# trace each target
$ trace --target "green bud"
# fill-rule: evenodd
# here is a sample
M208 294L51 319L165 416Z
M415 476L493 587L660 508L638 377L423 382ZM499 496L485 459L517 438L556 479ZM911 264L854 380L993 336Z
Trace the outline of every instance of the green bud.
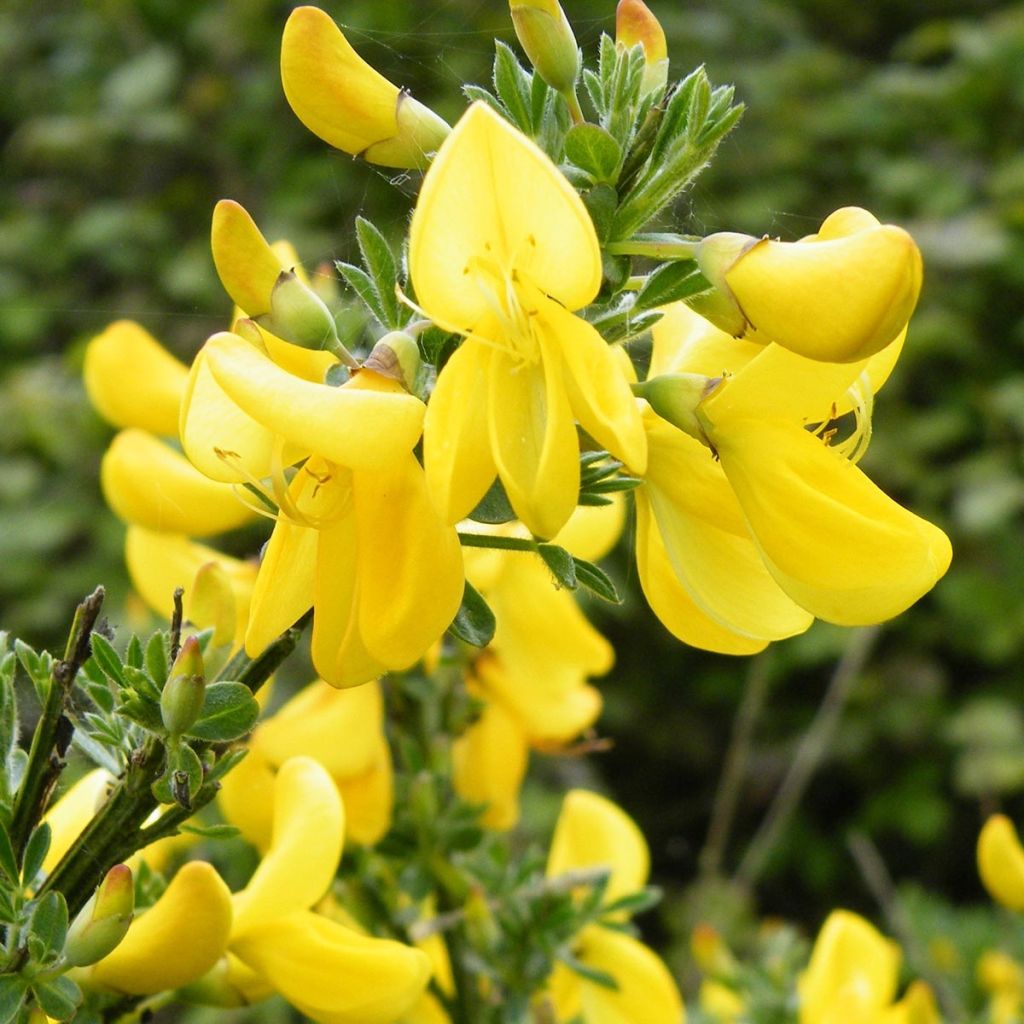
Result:
M701 424L697 410L700 403L723 383L723 377L710 378L703 375L685 373L661 375L645 382L630 385L634 394L645 399L659 416L706 446L711 447Z
M307 349L333 349L338 343L334 318L322 299L310 288L301 281L293 271L282 271L275 282L270 298L271 312L256 318L256 322L284 340Z
M509 0L512 19L517 37L525 53L540 76L551 88L560 93L567 94L573 92L580 69L580 54L572 29L558 0Z
M688 303L694 309L721 329L737 337L743 336L748 326L748 321L727 282L727 274L745 254L762 240L745 234L733 232L720 232L705 237L697 246L695 256L699 268L704 277L714 286L715 291L696 298Z
M397 133L392 137L372 144L359 155L369 162L398 167L425 168L436 153L451 130L450 126L439 116L404 90L399 91L396 103L396 115Z
M485 891L477 886L473 886L464 904L465 921L468 935L474 948L484 950L495 949L501 939L501 935Z
M205 696L205 677L203 661L198 639L193 636L185 640L171 670L161 695L161 714L164 726L171 736L182 736L195 722L201 713Z
M68 931L63 953L65 961L71 966L82 967L94 964L108 955L118 946L128 931L134 912L134 883L131 870L124 864L117 864L109 870L94 894L75 918Z
M363 365L363 369L371 370L384 377L397 380L410 392L414 392L421 362L419 348L415 339L405 332L393 331L382 337L376 344Z

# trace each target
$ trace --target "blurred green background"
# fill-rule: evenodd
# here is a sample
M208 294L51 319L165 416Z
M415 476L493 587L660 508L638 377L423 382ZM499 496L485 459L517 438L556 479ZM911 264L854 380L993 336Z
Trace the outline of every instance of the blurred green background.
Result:
M864 205L911 230L925 254L926 283L905 356L876 406L874 443L863 465L886 490L951 533L956 557L947 578L911 612L883 628L824 745L823 764L764 862L755 886L759 910L817 926L827 908L841 904L877 915L877 905L846 843L850 831L869 835L896 881L913 878L951 902L982 901L972 855L982 815L999 806L1024 821L1024 473L1024 6L951 0L836 0L676 2L652 3L668 34L674 75L706 62L714 83L734 82L749 111L693 191L678 204L672 226L685 231L740 230L799 238L839 205ZM120 558L122 529L101 504L98 461L110 432L87 407L79 378L83 343L115 318L135 318L186 360L230 313L207 252L210 209L224 195L243 202L270 237L290 237L307 266L354 255L352 220L361 211L398 235L413 191L404 177L354 161L311 136L289 112L277 79L278 38L290 5L262 0L92 0L86 3L6 4L0 12L0 153L0 623L35 645L57 644L76 597L102 580L120 602L128 591ZM608 706L601 728L616 744L588 765L548 758L535 766L537 804L546 782L598 777L643 825L667 896L662 943L681 940L697 914L737 912L734 898L691 887L749 664L683 649L642 608L625 546L615 567L630 596L621 609L591 609L618 648L620 664L602 685ZM513 42L505 3L440 1L430 4L325 3L366 59L452 120L462 107L460 81L487 81L495 36ZM776 646L764 664L765 703L755 725L724 868L735 869L810 724L852 634L818 624L805 636ZM611 1L565 0L566 11L588 53L615 17Z

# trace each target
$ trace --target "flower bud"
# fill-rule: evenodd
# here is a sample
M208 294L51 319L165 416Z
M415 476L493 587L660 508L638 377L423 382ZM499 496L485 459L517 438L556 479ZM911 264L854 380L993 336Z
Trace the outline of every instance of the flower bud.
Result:
M1005 815L997 814L987 818L979 836L977 848L977 861L981 880L991 897L1004 906L1019 912L1024 911L1024 852L1013 824Z
M643 49L645 60L645 68L642 87L642 94L663 90L667 83L669 65L666 40L662 26L643 0L619 0L616 11L616 43L628 49L639 44Z
M414 393L421 362L419 349L415 339L405 332L393 331L382 337L375 345L369 356L363 365L363 369L371 370L386 378L397 380L410 392Z
M662 375L645 382L631 385L634 394L645 399L659 416L705 445L711 447L698 417L697 409L703 399L715 391L724 381L721 377L710 378L700 374L683 373Z
M161 715L165 727L171 736L181 736L196 722L202 710L205 694L205 679L202 655L197 638L193 636L185 640L171 670L161 695Z
M450 131L447 122L386 79L358 56L334 21L321 9L306 6L295 9L286 23L281 48L281 79L286 97L295 114L309 130L336 148L378 164L401 168L424 168Z
M64 958L69 965L79 967L90 965L104 958L116 948L127 933L134 914L134 883L131 870L124 864L117 864L109 870L98 888L73 921L68 931L64 949Z
M524 51L541 78L555 91L565 94L573 91L580 69L580 54L572 29L558 0L509 0L512 19L517 37Z
M713 979L728 979L733 977L738 966L733 956L718 931L709 922L699 922L692 931L690 945L691 953L702 973Z
M257 322L283 340L307 349L322 349L332 347L337 341L336 327L332 314L318 295L291 270L281 270L270 294L270 313L256 318Z

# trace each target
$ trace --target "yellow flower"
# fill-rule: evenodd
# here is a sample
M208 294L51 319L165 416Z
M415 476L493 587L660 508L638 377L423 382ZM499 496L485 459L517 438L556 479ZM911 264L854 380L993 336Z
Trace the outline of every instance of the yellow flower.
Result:
M395 382L364 368L339 388L294 376L237 334L223 333L210 338L197 360L202 367L183 403L183 436L189 457L205 471L212 467L256 481L271 475L280 512L258 573L245 647L252 656L315 605L312 652L317 672L334 686L358 685L388 670L409 668L449 625L461 601L463 586L461 551L455 531L441 522L427 493L423 473L411 450L419 437L424 405ZM306 459L285 490L282 467Z
M308 757L294 757L281 766L273 784L273 824L269 847L247 886L233 897L234 917L228 949L228 962L206 981L208 988L233 990L246 1001L261 999L276 991L317 1024L388 1024L401 1018L421 998L431 973L430 961L422 951L391 940L371 937L309 909L330 889L341 856L345 812L335 784L322 766ZM193 994L201 999L205 991L201 983Z
M869 439L871 394L885 382L902 341L862 363L830 364L806 359L776 345L761 348L728 337L690 311L676 306L655 334L654 379L639 390L684 429L674 430L651 411L645 413L651 452L646 484L638 498L638 559L643 587L654 610L676 635L690 643L730 653L749 653L770 641L807 629L813 615L845 626L875 623L900 613L931 588L947 569L952 552L945 534L885 496L854 464ZM711 365L718 368L682 417L672 405L673 374L706 374ZM856 426L850 437L833 445L827 426L832 419L852 411Z
M225 778L218 799L224 815L261 851L269 847L272 832L273 786L276 771L293 757L303 754L317 761L331 775L345 806L347 839L361 844L372 845L385 834L390 825L393 798L391 755L384 732L382 693L378 682L341 692L318 679L301 690L270 717L261 722L251 737L248 757Z
M281 47L281 75L284 92L294 112L307 128L336 148L378 164L402 168L424 168L450 130L448 124L404 90L400 90L361 59L326 12L307 6L294 9L286 24Z
M87 971L81 978L86 984L131 995L151 995L188 984L205 974L224 953L232 923L231 893L212 866L201 862L189 862L179 870L166 890L152 907L136 916L124 939L113 952Z
M992 898L1004 906L1019 912L1024 912L1024 852L1013 824L1005 815L997 814L988 818L980 833L977 848L978 867L982 882Z
M738 321L730 319L729 329L762 343L773 342L806 357L831 362L861 361L888 346L905 327L915 307L922 283L922 263L919 249L906 231L894 225L881 225L873 215L857 207L838 210L822 223L818 233L794 243L727 233L708 236L699 246L697 257L701 270L731 304Z
M536 536L553 537L575 508L579 485L578 444L574 418L602 446L638 472L645 468L646 448L639 416L609 348L594 328L572 313L594 299L601 281L600 250L591 220L580 198L548 158L533 144L484 104L476 103L468 110L446 141L425 178L411 224L409 266L417 297L429 318L466 338L441 372L429 404L424 429L424 457L428 483L447 522L454 523L468 515L498 474L519 517Z
M874 1024L883 1010L892 1004L896 992L901 954L897 945L883 936L864 919L848 911L838 910L829 915L816 940L808 966L798 980L800 1003L800 1024Z
M613 976L618 988L611 989L589 980L559 963L548 984L561 1022L581 1017L585 1024L616 1024L643 1020L644 1024L679 1024L686 1019L684 1007L677 987L664 963L646 946L629 935L597 925L588 925L577 937L572 950L580 963ZM609 902L635 891L646 883L649 867L647 844L634 822L613 803L593 793L575 789L566 796L551 845L547 868L548 877L583 868L606 866L611 870L605 898Z
M481 821L490 828L505 829L515 826L519 816L518 795L527 766L529 748L558 750L595 722L603 704L599 693L586 679L610 671L614 655L610 645L585 618L571 592L555 587L550 572L536 554L467 548L467 575L488 601L496 617L495 635L487 650L476 659L469 676L470 692L486 702L482 715L454 745L454 784L464 799L489 805ZM602 507L579 507L554 540L575 555L592 560L602 557L618 538L624 519L624 502ZM500 528L503 535L525 533L522 525ZM479 529L479 525L467 523L463 527Z
M131 321L117 321L91 340L86 348L83 373L86 390L93 405L104 419L118 427L137 427L157 435L170 436L176 433L180 401L187 374L187 368L170 354L141 326Z
M1001 951L991 949L985 951L979 958L975 972L978 985L989 993L989 1019L992 1024L1014 1024L1019 1021L1024 1004L1024 971L1014 959Z

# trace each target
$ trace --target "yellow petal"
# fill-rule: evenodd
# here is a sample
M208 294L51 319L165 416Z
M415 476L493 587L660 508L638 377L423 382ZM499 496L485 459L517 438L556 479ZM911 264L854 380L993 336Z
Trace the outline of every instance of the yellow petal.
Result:
M901 954L898 946L883 936L863 918L843 909L830 914L816 939L808 966L798 980L800 1003L799 1024L872 1024L877 1012L891 1003L896 991Z
M371 770L377 757L383 722L383 704L380 686L377 682L343 692L318 679L302 689L257 729L252 741L253 746L274 765L280 765L294 755L305 754L320 763L336 781L361 776Z
M398 130L396 112L400 90L358 56L335 23L325 12L314 7L299 7L288 17L282 38L281 74L285 95L294 112L308 129L337 149L357 156L374 143L394 136Z
M543 538L551 538L564 526L576 505L579 486L578 440L558 361L547 351L538 363L518 366L502 353L492 353L488 395L489 435L496 466L510 502L517 515L534 534Z
M606 903L640 890L646 884L650 863L646 840L633 820L620 808L609 800L590 791L575 789L568 792L564 800L551 843L546 871L549 877L584 868L607 866L611 872L605 895Z
M113 779L105 770L96 768L85 775L70 787L46 812L43 821L49 825L51 830L51 842L42 866L43 870L49 874L92 819L104 800Z
M464 342L443 367L427 408L424 423L424 466L431 495L445 521L454 524L468 515L484 495L496 476L496 470L488 439L486 396L491 352L480 343L471 339Z
M337 364L338 358L330 351L305 348L285 341L277 337L261 326L260 334L269 356L273 362L292 375L317 383L323 383L329 369ZM296 273L302 268L296 267Z
M334 387L312 383L284 371L240 337L224 332L211 338L203 351L216 381L244 412L300 449L316 453L333 462L352 468L371 468L411 450L421 436L424 404L410 394L348 386Z
M344 813L335 785L323 767L308 757L295 757L282 765L275 780L273 833L269 848L244 890L234 896L235 923L232 932L233 950L235 938L251 928L313 905L330 887L341 856L344 822Z
M86 349L83 373L86 390L93 405L106 420L118 427L138 427L158 435L173 436L177 434L179 408L188 370L139 325L131 321L117 321L90 341Z
M626 502L621 492L607 495L611 500L610 505L594 506L578 506L563 529L554 537L553 542L567 549L576 557L595 562L602 558L612 550L622 533L626 515Z
M274 790L274 770L268 760L256 749L251 747L245 758L223 777L217 797L219 807L227 821L239 829L243 837L262 853L269 849L273 832Z
M673 570L649 502L645 495L638 493L636 503L636 558L640 583L648 604L666 628L678 639L694 647L724 654L743 655L756 653L767 646L768 640L747 637L728 629L706 615L696 604Z
M204 347L193 362L181 405L180 436L183 449L191 462L201 473L214 480L229 482L247 482L269 476L274 459L275 438L271 431L239 408L217 381L210 368Z
M692 373L716 378L726 372L735 373L762 351L764 346L755 342L733 337L710 322L680 301L659 310L664 316L652 326L652 351L648 379L665 374Z
M909 986L905 995L900 1001L884 1011L880 1019L880 1024L942 1024L935 997L929 985L921 981L915 981Z
M679 990L666 965L647 946L628 935L597 926L590 926L582 934L577 956L587 966L606 972L615 978L617 989L611 989L582 977L580 984L580 993L583 1019L589 1024L636 1024L642 1020L645 1024L684 1024L685 1011Z
M977 858L980 877L989 894L1002 905L1019 912L1024 912L1024 854L1016 830L1010 820L1005 815L997 814L988 818L979 836L977 851Z
M391 1024L412 1008L424 992L430 976L430 961L422 951L391 940L368 937L326 918L312 913L298 913L254 927L232 942L232 952L263 977L299 1011L320 1024Z
M253 518L253 513L239 499L229 485L212 481L200 473L184 457L149 433L138 429L126 429L116 436L104 456L101 466L101 481L105 498L112 509L122 520L154 530L200 536L215 534L236 528Z
M317 529L296 524L281 514L265 549L254 588L248 627L245 638L245 648L251 657L257 656L279 635L294 624L313 605L319 534ZM296 481L306 477L301 469Z
M487 806L480 820L485 827L498 830L512 829L519 820L519 792L526 772L528 757L527 740L517 720L496 701L487 701L479 719L454 742L453 749L453 783L456 791L464 800Z
M407 1012L401 1020L401 1024L451 1024L450 1018L436 997L427 991L411 1010Z
M721 469L705 446L648 412L645 417L650 444L646 490L649 503L674 573L700 609L727 630L758 640L782 639L808 629L812 617L780 589L767 570L743 520L742 511Z
M352 843L363 845L373 845L387 833L390 827L394 800L394 780L391 753L384 735L378 731L375 756L370 768L365 774L355 777L335 778L345 808L346 818L346 839ZM368 686L356 688L352 693L372 688Z
M564 379L573 413L590 436L636 474L642 474L646 467L646 440L637 405L627 382L617 370L612 350L593 326L556 303L545 300L538 303L540 311L536 318L536 329L550 331L553 347L557 347L564 359Z
M425 176L411 224L409 266L417 297L429 314L468 330L492 314L492 308L474 275L463 270L486 259L518 274L572 311L592 301L601 282L600 252L593 224L578 194L543 152L484 103L474 103L456 125Z
M948 567L952 553L945 533L892 501L851 463L797 424L758 419L716 424L713 437L729 482L739 501L767 567L784 591L798 604L817 617L843 625L875 624L902 612L934 585Z
M100 986L130 995L148 995L175 989L200 977L213 967L225 951L232 920L230 892L213 867L203 862L194 861L186 864L179 870L164 893L154 905L134 920L126 937L114 951L92 969L89 980Z
M916 304L922 281L921 255L913 240L904 230L892 225L863 227L847 235L789 243L763 239L739 258L726 274L726 281L747 320L761 339L774 342L810 358L834 362L864 359L888 345L906 324Z
M236 595L229 576L222 566L215 562L208 562L198 569L192 585L186 592L188 600L184 607L185 619L201 629L213 628L212 642L216 646L233 644L239 635L237 628L238 614Z
M405 669L415 662L451 623L461 603L464 586L461 549L456 532L440 520L427 492L423 471L412 454L406 454L394 463L354 473L355 512L358 536L359 616L358 627L369 654L391 669Z
M271 292L281 272L292 268L283 265L247 211L235 201L224 199L216 204L212 218L211 245L216 270L223 286L236 305L250 318L269 313Z
M313 664L320 676L332 686L343 687L363 684L385 673L385 667L368 652L362 640L358 624L357 534L354 511L319 533L314 601L315 607L311 649Z
M186 605L188 601L188 591L201 567L212 561L224 571L234 591L237 617L236 636L244 629L256 575L256 565L223 554L207 546L192 542L185 536L155 532L131 525L126 533L125 558L132 584L146 603L157 614L169 620L173 612L173 593L176 587L186 588Z

